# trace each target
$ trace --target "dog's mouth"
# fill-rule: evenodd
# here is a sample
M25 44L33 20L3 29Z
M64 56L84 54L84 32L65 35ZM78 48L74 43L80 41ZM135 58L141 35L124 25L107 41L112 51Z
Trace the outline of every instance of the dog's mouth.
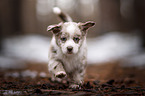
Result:
M69 51L66 53L70 55L73 54L73 52L69 52Z

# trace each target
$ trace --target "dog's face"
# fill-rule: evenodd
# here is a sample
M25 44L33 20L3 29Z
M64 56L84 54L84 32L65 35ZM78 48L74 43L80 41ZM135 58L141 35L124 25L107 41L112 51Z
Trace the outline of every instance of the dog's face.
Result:
M52 32L53 33L55 37L56 43L60 48L63 54L68 55L77 54L79 50L82 45L83 42L85 38L87 33L86 34L87 29L93 26L94 26L95 23L90 21L90 22L83 23L79 23L71 22L60 23L57 25L52 25L48 26L47 30Z

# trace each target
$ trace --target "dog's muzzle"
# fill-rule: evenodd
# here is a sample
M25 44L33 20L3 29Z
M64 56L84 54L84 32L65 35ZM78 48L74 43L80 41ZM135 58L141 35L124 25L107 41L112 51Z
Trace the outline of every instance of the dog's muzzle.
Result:
M72 46L68 46L67 49L68 54L72 54L73 48Z

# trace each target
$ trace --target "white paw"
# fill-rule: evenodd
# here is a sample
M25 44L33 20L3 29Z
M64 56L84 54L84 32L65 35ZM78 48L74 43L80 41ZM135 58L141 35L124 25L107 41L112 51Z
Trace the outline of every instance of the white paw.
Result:
M66 72L62 71L60 71L56 73L55 76L55 77L59 78L63 78L66 77Z
M71 84L69 87L69 88L74 89L80 89L80 86L77 84Z

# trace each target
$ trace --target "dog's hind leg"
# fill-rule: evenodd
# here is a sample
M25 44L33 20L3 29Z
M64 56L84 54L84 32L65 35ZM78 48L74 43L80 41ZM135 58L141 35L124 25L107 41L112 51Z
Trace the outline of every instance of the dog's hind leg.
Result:
M82 88L80 86L83 84L84 80L85 68L81 67L83 68L81 68L78 70L70 74L70 79L72 80L70 84L69 88Z

